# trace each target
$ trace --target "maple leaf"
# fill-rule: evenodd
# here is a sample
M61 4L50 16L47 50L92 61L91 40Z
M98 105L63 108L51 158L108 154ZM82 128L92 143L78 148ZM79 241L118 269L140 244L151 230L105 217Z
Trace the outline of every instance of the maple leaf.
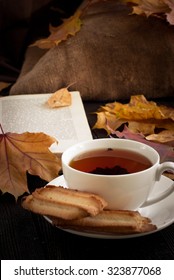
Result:
M61 42L67 39L69 35L73 36L80 30L82 23L81 19L80 21L81 10L78 9L74 15L67 19L64 19L62 24L60 26L56 27L54 27L50 25L50 31L51 35L46 38L40 39L38 40L30 46L37 46L40 48L44 49L48 49L53 47L57 45Z
M127 123L129 130L134 133L141 133L146 136L146 139L151 140L173 144L174 140L174 109L163 105L159 106L154 101L149 101L142 95L135 95L131 97L129 104L124 104L117 102L109 103L102 107L96 112L97 116L97 120L93 128L96 129L105 129L109 135L112 131L119 129L122 124ZM161 133L158 135L156 134L156 130L165 132Z
M134 4L133 9L133 13L138 14L146 14L148 16L152 14L164 13L170 10L165 0L130 0L125 2L133 3Z
M86 12L90 6L98 2L105 1L107 0L84 0L73 15L66 19L63 19L63 23L57 27L53 27L52 25L49 26L49 30L51 34L46 38L45 38L38 40L29 46L37 46L40 48L44 49L48 49L53 47L57 45L61 42L65 40L70 36L75 36L76 33L80 31L82 25L82 21L81 18Z
M128 104L124 104L117 102L109 103L102 107L102 109L111 113L115 114L117 118L121 119L134 120L157 119L168 119L172 113L171 114L171 110L164 106L160 107L155 102L149 101L148 102L144 95L132 95L130 101ZM168 110L170 110L170 114L169 115Z
M167 21L171 24L174 24L173 13L173 0L121 0L124 2L128 3L132 3L132 14L135 14L140 15L144 14L148 17L152 15L153 16L157 16L163 18L162 15L166 15L166 17Z
M97 120L93 127L93 129L105 129L110 135L110 127L113 130L115 130L121 126L121 125L126 121L118 118L117 119L115 115L106 111L107 112L103 111L101 112L96 112L97 116Z
M14 133L4 133L1 126L2 133L0 136L0 173L1 189L2 193L8 192L13 195L16 199L25 192L29 192L27 185L26 171L27 172L32 175L36 175L45 180L49 182L54 178L58 176L58 173L61 168L60 159L54 154L49 150L50 145L57 141L53 138L43 133L28 133L28 132L20 134Z
M159 143L151 142L147 140L146 139L142 133L134 133L130 131L126 125L125 125L123 130L122 132L118 131L113 131L112 129L112 135L116 135L119 138L121 138L133 140L146 144L152 147L159 153L161 162L170 161L174 161L174 151L173 147L163 144Z

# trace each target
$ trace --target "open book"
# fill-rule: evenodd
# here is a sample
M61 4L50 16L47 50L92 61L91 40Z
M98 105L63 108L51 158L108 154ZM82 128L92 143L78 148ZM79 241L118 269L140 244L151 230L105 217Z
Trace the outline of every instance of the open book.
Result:
M58 140L58 145L53 144L50 149L53 152L57 153L61 153L67 148L72 145L82 141L92 139L92 135L90 130L86 116L81 98L79 92L71 92L72 98L72 102L71 106L53 109L48 107L46 103L51 94L41 94L23 95L9 96L0 98L0 122L2 125L4 132L13 132L17 133L30 132L44 132L44 133L54 137Z

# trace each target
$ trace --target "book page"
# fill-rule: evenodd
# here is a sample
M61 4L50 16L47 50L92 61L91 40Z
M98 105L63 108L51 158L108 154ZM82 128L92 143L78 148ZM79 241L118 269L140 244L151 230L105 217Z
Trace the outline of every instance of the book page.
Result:
M55 137L58 141L58 145L54 144L51 147L51 151L57 153L61 153L70 146L79 142L86 140L92 139L92 135L90 130L86 116L81 98L79 92L71 92L72 100L71 106L64 107L58 108L50 109L46 103L51 94L39 94L25 95L9 96L0 98L0 122L2 125L4 132L13 132L17 133L30 132L43 132L51 136Z

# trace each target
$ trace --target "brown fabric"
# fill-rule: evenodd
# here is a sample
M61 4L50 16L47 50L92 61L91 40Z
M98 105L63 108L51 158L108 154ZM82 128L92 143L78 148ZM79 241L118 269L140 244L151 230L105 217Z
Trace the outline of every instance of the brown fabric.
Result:
M134 94L143 94L148 98L156 98L173 96L174 90L174 27L169 25L164 21L160 19L152 17L147 18L142 16L132 15L129 14L130 10L127 6L116 1L112 0L93 5L89 10L87 15L83 19L83 25L79 33L46 52L42 50L37 49L38 54L36 56L36 48L29 48L26 54L26 57L21 74L17 82L11 89L10 94L44 93L49 92L53 92L62 87L75 83L70 90L80 90L83 100L113 100L127 98Z

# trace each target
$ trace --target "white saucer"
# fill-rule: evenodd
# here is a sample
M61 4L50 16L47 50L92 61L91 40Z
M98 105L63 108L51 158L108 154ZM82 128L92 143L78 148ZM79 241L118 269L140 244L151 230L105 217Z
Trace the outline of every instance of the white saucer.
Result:
M136 234L124 235L120 235L102 234L96 233L82 232L73 230L61 229L63 230L77 235L95 238L112 239L123 239L138 237L154 233L159 231L167 227L173 223L174 221L174 193L171 194L171 195L161 201L150 206L145 207L143 208L139 208L138 210L141 214L142 215L151 219L152 223L156 225L157 229L153 231L145 233ZM174 182L170 179L164 176L162 176L160 181L155 184L152 192L151 197L155 194L159 193L163 191L174 184ZM48 185L51 185L67 187L64 179L63 175L58 177L51 181ZM44 216L47 221L51 223L52 223L51 219L47 218L49 217Z

